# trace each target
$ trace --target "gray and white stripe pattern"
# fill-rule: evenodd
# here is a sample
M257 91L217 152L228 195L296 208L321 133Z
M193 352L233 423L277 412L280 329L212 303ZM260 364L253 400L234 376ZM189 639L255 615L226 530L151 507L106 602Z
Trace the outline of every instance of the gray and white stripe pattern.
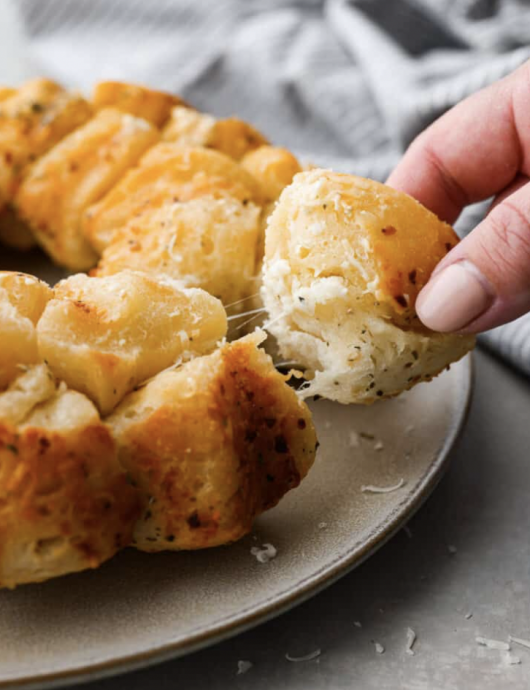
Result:
M222 116L237 113L259 126L273 141L291 147L307 160L383 181L412 139L441 113L474 91L506 75L530 57L530 8L525 0L148 0L18 0L35 68L70 85L86 88L103 77L134 80L179 92L198 107ZM484 335L482 341L530 375L530 316ZM473 227L487 206L467 210L457 227L462 234Z

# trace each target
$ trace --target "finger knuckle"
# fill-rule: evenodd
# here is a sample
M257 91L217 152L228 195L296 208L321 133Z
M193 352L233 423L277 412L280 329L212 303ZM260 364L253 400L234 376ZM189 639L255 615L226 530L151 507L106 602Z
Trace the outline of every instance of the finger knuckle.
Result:
M530 277L530 217L508 200L493 210L489 217L490 232L483 233L479 240L482 251L498 274L520 272L522 271Z

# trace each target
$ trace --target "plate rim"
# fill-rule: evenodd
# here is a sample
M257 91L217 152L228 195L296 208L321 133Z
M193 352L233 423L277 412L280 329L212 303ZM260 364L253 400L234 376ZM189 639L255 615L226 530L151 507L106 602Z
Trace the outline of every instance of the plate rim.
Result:
M99 680L146 668L190 654L249 630L276 617L313 597L359 566L394 536L422 506L432 493L444 475L449 465L452 450L459 439L468 419L473 395L475 374L474 353L470 352L457 363L463 367L462 388L455 413L455 420L449 428L438 453L419 482L415 493L404 498L383 525L366 539L361 551L348 552L307 577L299 583L262 602L256 607L250 606L234 615L230 615L220 620L213 629L199 628L183 639L162 644L145 651L126 654L104 661L24 678L0 680L0 689L44 690L51 687L73 686L83 682Z

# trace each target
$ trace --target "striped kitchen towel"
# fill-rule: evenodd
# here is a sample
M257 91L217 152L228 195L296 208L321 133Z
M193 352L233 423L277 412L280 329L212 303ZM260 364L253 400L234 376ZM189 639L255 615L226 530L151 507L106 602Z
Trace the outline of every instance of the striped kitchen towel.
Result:
M530 57L530 6L523 0L16 0L22 15L35 68L70 85L87 88L102 78L129 79L176 91L202 109L219 115L238 114L256 124L274 141L291 147L301 156L322 165L384 180L410 141L433 120L464 97L512 71ZM482 336L482 341L530 376L530 315ZM469 232L487 207L483 204L465 211L457 226L459 233Z

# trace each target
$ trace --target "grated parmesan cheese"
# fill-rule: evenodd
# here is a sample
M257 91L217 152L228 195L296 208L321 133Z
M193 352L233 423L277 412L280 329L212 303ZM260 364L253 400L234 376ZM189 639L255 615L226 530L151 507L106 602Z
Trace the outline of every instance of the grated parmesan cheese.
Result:
M397 490L401 488L405 485L405 481L402 477L397 484L387 487L382 487L371 485L361 485L361 492L366 493L381 494L385 494L390 493Z
M406 632L406 646L405 650L407 654L412 655L416 654L413 648L416 641L417 636L414 630L409 627Z
M318 658L322 653L320 648L318 648L312 652L311 652L306 655L296 657L288 653L284 654L287 661L295 663L311 661Z
M504 655L504 662L508 665L514 665L521 664L521 658L508 652Z
M352 447L359 447L360 444L359 435L356 431L352 430L349 434L349 446Z
M240 660L237 662L238 668L236 675L240 675L244 674L249 671L252 667L253 666L252 662L251 662L247 660Z
M375 650L377 654L383 654L385 651L385 647L381 644L378 642L374 642L374 644Z
M269 543L265 543L261 548L257 546L251 548L250 551L251 555L255 556L256 559L259 563L264 564L275 558L277 554L277 549L273 545Z
M509 643L493 639L486 638L481 636L477 636L476 639L477 644L491 649L503 651L510 651L511 648Z
M360 621L354 621L354 626L358 628L362 628L362 625Z
M323 521L318 524L318 529L322 530L326 529L328 525L327 522Z
M530 641L522 638L515 637L511 635L509 635L508 639L510 640L509 641L517 644L523 647L530 649Z
M377 441L374 446L374 450L376 451L380 451L384 449L384 445L382 441Z

